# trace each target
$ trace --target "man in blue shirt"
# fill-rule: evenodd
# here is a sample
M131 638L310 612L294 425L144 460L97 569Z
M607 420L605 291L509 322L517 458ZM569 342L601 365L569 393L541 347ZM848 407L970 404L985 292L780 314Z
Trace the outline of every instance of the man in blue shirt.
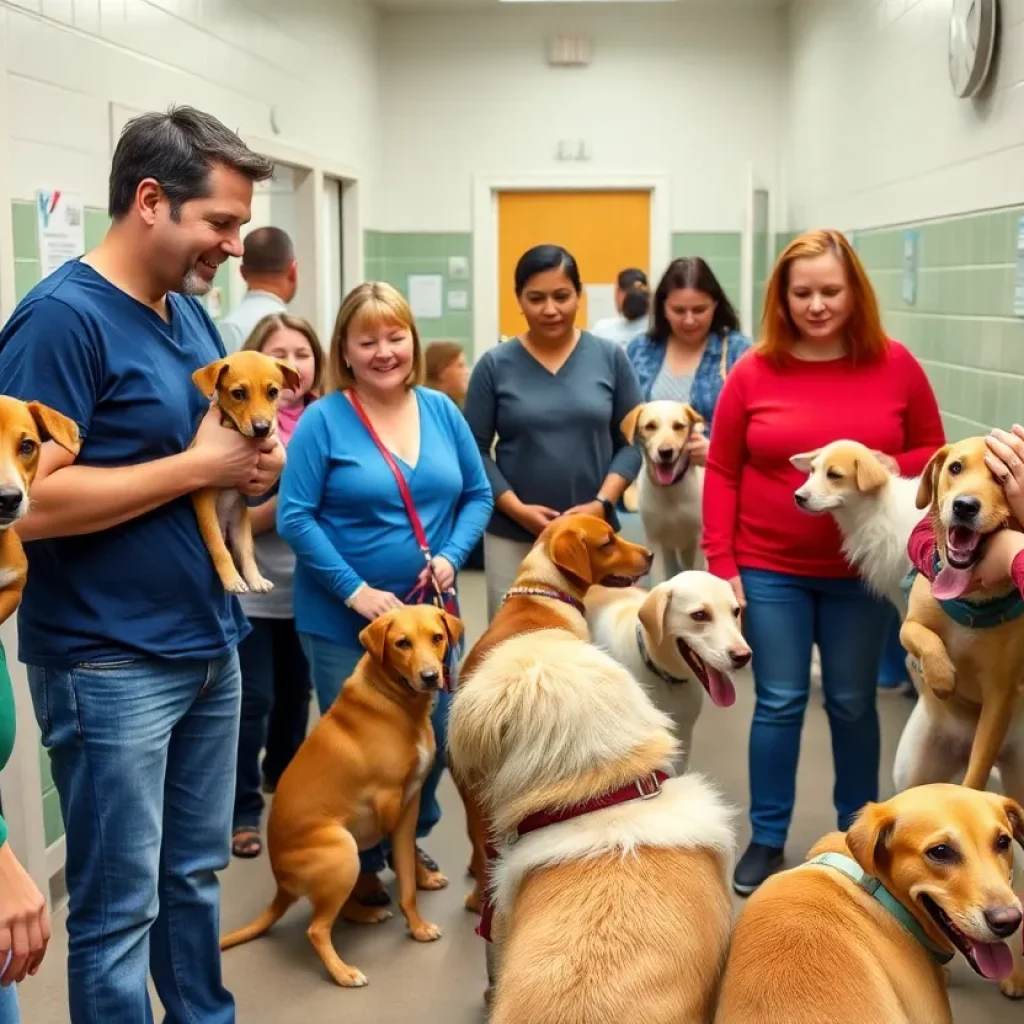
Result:
M19 527L29 559L28 581L19 615L20 649L66 823L66 876L69 894L69 995L71 1024L132 1024L153 1019L146 988L150 971L170 1024L227 1024L235 1019L233 999L222 985L218 942L219 892L215 871L227 867L240 694L236 646L248 627L235 598L225 593L201 539L189 495L202 486L236 487L252 496L270 489L284 464L283 450L276 441L257 441L225 428L191 380L192 372L224 354L219 335L196 297L208 291L220 262L241 254L240 227L249 219L253 183L270 177L272 166L214 118L189 107L143 115L126 126L113 157L108 201L113 224L98 248L52 273L26 296L0 334L0 392L45 403L77 421L84 444L77 459L50 442L44 446L29 515Z

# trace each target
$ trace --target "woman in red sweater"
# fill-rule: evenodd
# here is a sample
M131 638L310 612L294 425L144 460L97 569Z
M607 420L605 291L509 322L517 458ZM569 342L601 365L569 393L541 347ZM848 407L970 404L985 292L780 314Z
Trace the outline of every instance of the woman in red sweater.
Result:
M923 369L905 348L884 334L873 289L853 249L838 231L812 231L794 240L781 255L766 289L761 342L732 369L719 399L706 472L704 496L704 544L710 571L730 581L746 610L746 630L753 649L756 702L749 748L752 842L734 870L734 889L745 896L780 868L793 808L801 729L809 695L811 648L818 645L835 768L834 800L840 829L845 830L864 803L878 798L880 743L875 694L889 606L871 596L841 553L841 537L830 516L811 517L797 509L792 496L803 480L789 458L842 438L857 440L878 451L891 469L907 476L917 475L945 438L936 401Z

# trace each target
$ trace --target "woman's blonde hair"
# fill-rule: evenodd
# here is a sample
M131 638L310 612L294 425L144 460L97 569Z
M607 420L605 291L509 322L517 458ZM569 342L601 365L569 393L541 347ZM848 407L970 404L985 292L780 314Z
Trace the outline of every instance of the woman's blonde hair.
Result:
M408 387L423 385L425 376L424 359L420 337L410 308L404 297L392 285L382 282L366 282L354 288L343 300L338 312L332 336L329 356L330 384L333 390L347 390L356 383L344 353L349 331L355 321L368 321L376 326L382 323L394 323L411 333L413 341L413 366L405 382Z
M817 257L827 254L835 255L844 268L852 297L851 312L847 328L851 360L856 366L880 361L888 346L888 338L883 328L876 295L866 272L855 251L842 233L834 230L819 229L806 232L792 241L780 255L765 290L761 337L756 349L777 364L800 337L789 311L788 290L791 263L796 259Z
M262 352L264 347L275 333L282 329L291 329L303 335L310 345L314 362L314 374L309 393L316 395L321 394L324 372L324 351L315 330L310 322L304 318L287 313L273 313L262 318L255 326L243 345L242 350Z

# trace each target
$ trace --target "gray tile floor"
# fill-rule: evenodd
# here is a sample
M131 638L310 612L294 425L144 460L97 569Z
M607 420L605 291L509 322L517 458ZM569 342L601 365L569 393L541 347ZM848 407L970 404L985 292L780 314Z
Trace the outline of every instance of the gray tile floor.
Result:
M421 912L441 926L444 938L432 945L418 945L408 937L400 917L372 929L339 924L334 937L341 956L364 971L370 984L363 990L340 990L331 983L306 939L307 907L297 905L268 936L224 954L225 979L237 999L239 1024L311 1024L315 1022L362 1021L377 1024L480 1024L484 1019L481 996L485 984L481 941L473 935L474 919L462 909L468 848L459 798L446 778L442 795L445 817L427 846L453 880L446 891L421 896ZM820 835L834 827L830 796L832 780L829 735L818 693L808 711L801 758L797 809L789 844L790 861L794 864ZM750 679L740 685L740 700L728 711L707 707L696 730L693 766L715 779L739 808L745 807L747 733L752 707ZM66 938L63 919L58 917L49 954L39 976L21 989L25 1024L64 1024L67 1020L65 970ZM1024 1020L1024 1005L1013 1005L957 960L951 994L957 1024L1007 1024ZM250 862L235 861L223 877L223 925L229 930L249 921L267 904L273 888L266 856ZM898 736L911 706L908 700L895 694L880 697L884 742L883 784L890 790L887 775ZM463 581L463 606L472 640L483 629L483 579L471 577ZM748 839L743 824L740 842Z

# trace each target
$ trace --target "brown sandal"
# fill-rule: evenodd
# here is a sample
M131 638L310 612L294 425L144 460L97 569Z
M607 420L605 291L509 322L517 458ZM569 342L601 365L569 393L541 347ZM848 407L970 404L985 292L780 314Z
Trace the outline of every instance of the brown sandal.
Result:
M232 835L232 854L236 857L243 859L251 859L259 856L262 851L262 840L258 832L252 828L242 827L234 831Z

